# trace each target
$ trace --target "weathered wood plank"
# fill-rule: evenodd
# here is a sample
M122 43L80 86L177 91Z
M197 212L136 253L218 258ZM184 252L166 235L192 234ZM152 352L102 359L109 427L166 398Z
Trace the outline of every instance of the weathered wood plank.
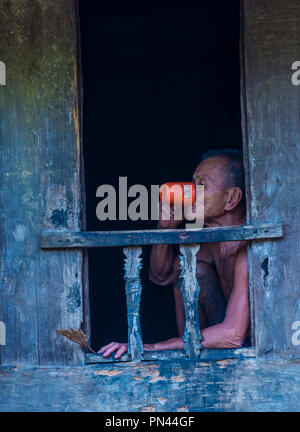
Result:
M118 412L122 411L139 412L149 410L158 412L195 411L278 411L299 411L300 389L299 361L268 361L248 358L243 360L239 359L230 359L211 361L191 361L179 360L170 362L158 361L135 363L104 364L79 367L50 367L22 368L4 367L0 368L0 411L34 411L57 412L61 411Z
M200 287L197 278L197 254L200 248L200 245L180 245L180 264L182 283L180 287L184 304L185 316L185 326L183 336L182 338L184 342L184 350L188 358L196 358L200 356L200 352L202 348L200 341L203 340L200 329L199 320L199 301Z
M196 361L211 361L228 359L235 358L250 358L255 357L255 348L240 348L238 349L206 349L201 352L201 357ZM186 356L184 350L167 350L163 351L145 351L143 355L143 361L151 361L155 360L162 361L185 360L190 361L195 361L195 358L190 358ZM104 358L102 354L95 354L85 353L85 364L101 363L105 363L130 362L131 358L127 353L123 354L120 359L114 359L115 352L109 356Z
M178 229L172 230L117 231L89 232L42 232L40 236L40 247L44 249L59 248L74 248L97 247L127 246L157 244L190 244L214 242L242 240L261 239L278 238L282 237L283 233L281 224L266 224L263 223L255 225L235 226L229 227L207 228L191 230L182 230Z
M251 219L250 212L250 201L251 195L250 186L249 160L250 156L248 146L247 112L246 85L246 69L245 48L244 25L244 3L242 0L240 3L240 56L240 91L241 113L241 124L243 148L243 160L245 179L246 209L246 223L249 224ZM248 252L249 285L250 320L250 333L252 346L255 346L255 336L254 299L252 279L252 245L250 241L247 248Z
M139 247L131 247L129 248L124 248L123 251L126 257L124 266L125 270L125 287L127 307L128 333L128 354L132 361L140 361L143 357L143 346L140 322L140 306L142 287L140 277L140 273L142 262L140 256L143 250Z
M250 257L250 265L252 272L250 283L253 288L255 315L255 339L258 355L272 357L300 357L300 348L292 343L292 323L300 319L300 295L299 291L300 271L299 263L300 249L300 221L299 217L300 199L299 189L300 177L300 155L299 86L292 85L292 63L299 59L300 21L300 4L298 0L275 0L271 2L264 0L244 0L243 17L244 24L245 68L245 87L243 91L245 100L246 144L244 150L248 152L248 174L250 190L249 213L248 223L255 225L261 222L282 222L285 229L285 237L279 242L267 241L262 243L253 242Z
M12 0L0 0L0 12L1 32L0 46L1 60L7 65L7 86L0 86L0 132L1 136L0 175L1 192L0 197L1 216L0 225L0 254L1 258L0 275L1 285L0 298L1 320L5 322L7 331L6 345L1 347L2 364L62 364L83 362L83 355L79 347L56 334L55 328L79 328L82 321L82 251L41 251L38 244L39 233L43 230L82 230L80 218L81 208L80 179L80 140L78 126L77 62L75 4L74 0L60 0L53 2L42 0L16 2Z
M78 97L77 97L76 124L77 144L80 149L80 168L79 173L80 177L81 197L82 202L81 207L82 210L80 214L81 222L81 229L86 231L86 194L85 175L83 151L82 145L83 141L83 94L82 71L81 42L81 32L79 12L79 1L75 0L75 13L77 36L76 40L77 44L76 46L77 50L77 89ZM82 300L83 318L81 328L90 341L91 337L91 326L89 296L89 283L88 260L88 250L83 250L82 255L83 260L82 267Z

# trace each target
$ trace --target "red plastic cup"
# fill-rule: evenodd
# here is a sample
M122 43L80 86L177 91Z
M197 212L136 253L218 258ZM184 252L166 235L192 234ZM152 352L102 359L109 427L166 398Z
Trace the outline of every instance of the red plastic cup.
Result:
M160 200L165 203L176 204L180 204L184 206L191 206L195 202L196 196L196 191L195 186L193 182L167 182L160 187Z

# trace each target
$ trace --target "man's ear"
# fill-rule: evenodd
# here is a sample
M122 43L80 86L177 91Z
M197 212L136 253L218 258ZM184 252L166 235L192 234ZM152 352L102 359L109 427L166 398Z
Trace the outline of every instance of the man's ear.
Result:
M242 190L238 187L233 187L229 189L228 192L225 208L226 211L230 211L234 209L240 202L242 198Z

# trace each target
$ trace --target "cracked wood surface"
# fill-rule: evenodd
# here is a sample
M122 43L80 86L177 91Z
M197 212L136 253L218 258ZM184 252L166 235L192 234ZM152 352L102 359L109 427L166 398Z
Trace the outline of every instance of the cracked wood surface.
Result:
M0 411L103 411L107 412L124 411L138 412L147 410L156 412L207 411L299 411L300 387L300 374L299 361L272 361L236 358L202 362L177 360L165 362L154 361L144 362L92 365L81 367L37 367L33 368L0 367L0 393L6 396L0 399Z
M196 273L197 261L197 254L200 249L200 245L180 245L180 266L181 272L180 277L183 279L180 288L184 304L185 316L185 326L182 338L184 342L184 350L187 356L187 357L196 358L200 356L200 352L202 348L201 341L203 339L201 334L199 322L199 301L200 287L198 282Z
M42 230L62 231L83 229L81 218L82 203L80 178L81 174L80 156L76 23L75 2L71 0L59 0L52 2L41 0L24 1L0 0L1 39L0 44L1 59L7 65L7 85L0 88L0 133L1 137L0 174L1 193L0 197L1 217L0 221L1 289L0 301L1 319L6 325L6 345L1 347L1 364L81 364L83 359L83 354L79 347L56 334L55 328L80 328L82 320L82 251L42 251L37 241Z
M248 218L247 223L254 224L266 222L283 224L285 233L283 239L276 241L253 242L249 256L250 274L250 292L254 313L251 317L257 351L257 355L269 358L285 357L300 358L299 346L292 345L292 323L300 319L300 293L299 289L300 273L299 261L300 249L300 221L299 217L300 199L299 189L300 177L299 163L300 158L299 88L291 83L292 63L299 58L300 22L300 3L296 0L244 0L242 12L242 84L244 152L248 198Z
M140 321L140 306L142 287L140 276L140 273L142 265L142 259L140 256L143 250L139 247L132 247L128 248L124 248L123 251L126 257L124 265L125 273L125 286L127 309L128 331L128 354L132 361L140 361L143 357L143 345Z

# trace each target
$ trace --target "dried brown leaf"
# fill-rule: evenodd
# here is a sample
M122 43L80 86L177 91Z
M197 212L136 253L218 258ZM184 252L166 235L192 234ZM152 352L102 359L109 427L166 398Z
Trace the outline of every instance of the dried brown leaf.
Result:
M71 341L79 344L83 349L83 350L91 353L95 353L95 351L89 346L87 336L83 333L81 329L77 330L75 330L71 328L72 329L55 329L56 332L61 335L65 337Z

